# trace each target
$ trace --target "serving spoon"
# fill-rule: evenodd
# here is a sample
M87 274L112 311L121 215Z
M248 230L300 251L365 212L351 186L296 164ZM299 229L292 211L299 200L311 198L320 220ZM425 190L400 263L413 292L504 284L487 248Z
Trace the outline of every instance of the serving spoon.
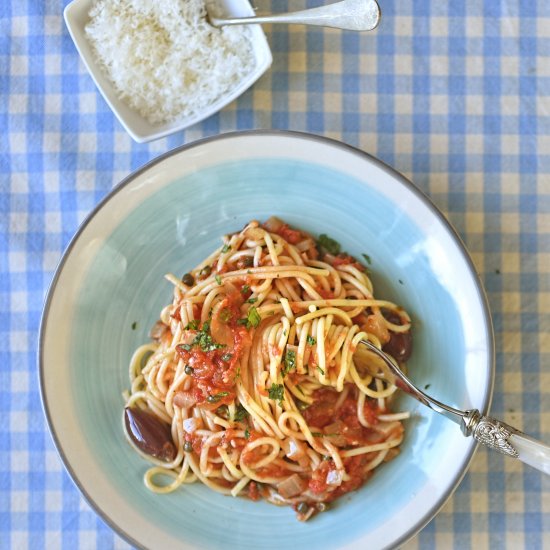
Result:
M217 15L213 6L206 2L208 22L215 27L230 25L274 23L298 24L330 27L339 29L361 31L371 31L378 25L381 13L380 8L376 0L344 0L324 6L294 12L270 15L245 17L222 17Z
M550 475L550 447L544 443L536 440L507 424L496 419L481 414L479 410L473 409L465 411L451 407L429 396L414 385L398 366L392 358L369 341L364 339L358 342L380 359L374 367L371 361L360 360L363 355L364 348L358 347L356 353L363 366L374 376L389 382L436 412L443 415L461 426L462 431L465 436L471 436L479 442L506 455L516 458L529 465L545 473Z

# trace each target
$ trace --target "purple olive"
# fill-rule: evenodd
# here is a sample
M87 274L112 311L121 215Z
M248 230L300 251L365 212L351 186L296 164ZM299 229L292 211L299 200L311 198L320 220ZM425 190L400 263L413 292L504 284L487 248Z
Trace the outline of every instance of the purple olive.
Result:
M134 444L143 452L160 460L168 462L173 461L176 455L176 450L173 442L169 425L164 422L153 414L137 407L126 407L124 416L126 432Z
M410 358L412 351L412 335L410 331L402 333L395 333L390 331L390 340L382 347L383 351L389 354L399 362L405 362ZM398 325L402 324L401 318L395 312L383 309L382 312L383 316L391 323Z

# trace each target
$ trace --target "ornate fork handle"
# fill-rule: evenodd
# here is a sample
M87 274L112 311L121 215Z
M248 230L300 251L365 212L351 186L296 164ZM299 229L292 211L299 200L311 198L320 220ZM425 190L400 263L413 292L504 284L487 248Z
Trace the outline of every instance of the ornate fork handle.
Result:
M479 442L505 455L517 458L523 462L545 473L550 475L550 446L527 435L502 421L486 416L481 415L479 410L468 410L462 419L462 430L465 435L474 437Z
M481 415L476 409L472 411L468 411L467 415L464 419L463 430L466 435L471 435L479 442L501 453L515 458L519 458L519 454L515 447L510 443L510 439L511 435L520 433L518 430L498 420L491 417Z

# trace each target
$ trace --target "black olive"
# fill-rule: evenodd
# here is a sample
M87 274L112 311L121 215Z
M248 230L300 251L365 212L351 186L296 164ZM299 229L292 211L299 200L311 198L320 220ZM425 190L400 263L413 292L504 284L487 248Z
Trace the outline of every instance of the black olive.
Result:
M306 514L309 510L309 505L305 502L300 502L296 507L296 512L300 514Z
M194 368L189 365L186 365L184 369L184 372L188 375L192 375L194 371Z
M136 407L125 407L125 426L127 434L136 446L138 448L146 454L150 455L160 460L168 462L172 461L176 455L176 450L173 442L169 425L164 422L152 413Z
M193 446L191 442L186 440L183 446L183 450L186 452L193 452Z

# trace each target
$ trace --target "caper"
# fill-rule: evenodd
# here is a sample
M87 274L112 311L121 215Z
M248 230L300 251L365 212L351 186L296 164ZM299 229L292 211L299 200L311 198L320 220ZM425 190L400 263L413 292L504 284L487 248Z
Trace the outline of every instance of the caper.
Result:
M193 452L193 447L192 442L186 440L183 446L183 450L186 452Z
M184 372L188 375L192 375L194 372L194 368L189 365L186 365L184 369Z
M302 514L306 514L309 510L309 505L305 502L301 502L297 505L296 509L297 513Z
M207 276L211 274L212 268L210 265L206 265L200 272L200 275L203 276Z
M181 279L184 284L188 286L193 286L195 282L193 275L191 273L187 273L183 275L182 279Z

